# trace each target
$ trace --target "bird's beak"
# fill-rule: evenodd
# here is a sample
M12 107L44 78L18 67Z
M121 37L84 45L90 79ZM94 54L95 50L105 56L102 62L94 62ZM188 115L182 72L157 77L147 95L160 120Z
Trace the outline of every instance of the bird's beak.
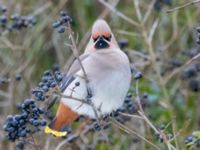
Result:
M98 50L101 49L109 48L109 44L106 39L102 36L101 36L96 40L95 45L94 47Z

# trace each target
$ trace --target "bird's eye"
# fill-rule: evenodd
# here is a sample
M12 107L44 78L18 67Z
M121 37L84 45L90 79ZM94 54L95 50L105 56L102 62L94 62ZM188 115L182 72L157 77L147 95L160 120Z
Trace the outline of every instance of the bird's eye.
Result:
M112 37L112 35L108 35L110 36L103 36L104 39L110 42Z
M99 37L98 35L97 37L93 37L94 42L96 42Z

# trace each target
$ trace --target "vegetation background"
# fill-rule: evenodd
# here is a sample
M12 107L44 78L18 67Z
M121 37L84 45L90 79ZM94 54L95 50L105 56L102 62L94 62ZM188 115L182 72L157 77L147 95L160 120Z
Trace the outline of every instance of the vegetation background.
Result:
M31 89L35 87L40 80L44 71L56 64L63 70L69 66L74 58L70 49L64 43L69 42L68 38L66 34L59 34L56 30L52 28L52 24L58 17L60 10L66 10L73 19L72 28L77 41L78 49L83 52L90 35L90 30L93 23L97 18L103 18L108 22L120 44L128 45L122 49L128 54L132 64L143 73L143 77L139 83L139 90L140 94L147 93L149 98L145 101L145 114L157 129L161 124L168 125L166 132L173 134L176 138L172 143L178 149L187 149L184 143L185 137L192 134L192 132L200 130L200 78L199 74L200 66L200 62L198 58L200 50L200 46L196 43L197 33L196 28L200 23L200 3L167 13L168 10L188 2L188 0L105 0L107 1L99 0L42 0L38 1L32 0L6 0L1 0L0 5L7 5L9 15L16 13L22 15L31 15L35 16L37 20L37 24L30 28L8 33L0 37L0 80L4 78L9 78L9 84L0 83L0 121L1 129L5 121L7 115L17 113L16 104L22 102L25 98L30 97ZM156 149L139 138L133 137L113 125L107 132L109 137L113 142L111 149ZM161 142L155 137L154 132L146 122L135 126L139 119L133 119L129 126L134 125L136 130L140 132L144 137L162 149L169 149L166 145ZM40 132L35 137L36 141L40 144L40 149L56 149L56 147L63 139L52 137ZM0 130L0 149L15 149L15 144L7 142L4 131ZM66 144L60 149L81 149L77 144ZM101 150L109 148L103 141L95 145L95 149ZM136 95L135 87L137 82L133 79L132 85L129 91L134 95ZM82 140L86 143L90 143L91 135L87 138ZM20 81L14 80L19 73L22 78ZM86 144L81 148L87 149ZM36 149L31 146L27 149ZM2 34L4 29L0 28ZM99 135L98 132L93 134Z

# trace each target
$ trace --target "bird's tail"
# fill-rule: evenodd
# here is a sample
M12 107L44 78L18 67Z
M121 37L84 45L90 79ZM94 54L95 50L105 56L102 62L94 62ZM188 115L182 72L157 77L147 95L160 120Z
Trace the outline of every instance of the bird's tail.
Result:
M67 132L65 131L60 131L63 127L70 124L76 119L77 119L78 115L76 112L72 111L69 107L65 106L62 102L60 102L56 116L53 120L49 125L50 126L46 126L44 131L48 134L49 133L53 134L55 136L60 137L58 136L63 136L67 135Z

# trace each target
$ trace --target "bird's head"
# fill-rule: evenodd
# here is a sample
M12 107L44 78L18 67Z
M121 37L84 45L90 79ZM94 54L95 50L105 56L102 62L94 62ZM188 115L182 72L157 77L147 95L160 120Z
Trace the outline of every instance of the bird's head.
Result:
M106 49L115 48L117 47L118 49L118 46L113 34L109 26L105 20L101 19L98 20L94 22L96 23L93 24L91 37L87 47L86 50L87 51L96 51L104 49L104 50Z

